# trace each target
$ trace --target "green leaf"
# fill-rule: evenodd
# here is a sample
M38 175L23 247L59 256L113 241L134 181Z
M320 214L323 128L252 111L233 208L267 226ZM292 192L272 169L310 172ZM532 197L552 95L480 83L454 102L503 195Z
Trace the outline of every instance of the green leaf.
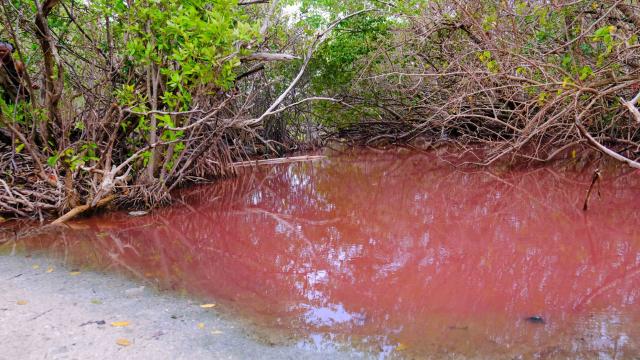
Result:
M587 78L593 74L593 71L590 66L584 65L580 70L580 74L579 79L582 81L586 80Z
M59 159L59 155L54 155L56 156L52 156L47 159L47 163L51 168L55 167L55 166Z

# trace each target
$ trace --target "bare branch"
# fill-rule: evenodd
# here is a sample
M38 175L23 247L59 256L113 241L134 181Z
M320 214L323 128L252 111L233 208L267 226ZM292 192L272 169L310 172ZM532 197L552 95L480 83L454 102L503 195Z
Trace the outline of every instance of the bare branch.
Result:
M632 100L628 101L621 99L621 102L635 118L638 123L640 123L640 112L636 106L636 105L640 99L640 91Z
M257 52L243 57L242 56L241 61L245 62L252 61L263 61L267 62L276 61L289 61L297 59L301 57L293 55L280 53L273 53Z
M631 167L638 169L640 169L640 163L625 157L606 147L599 142L589 134L589 133L580 122L576 121L576 125L581 133L588 141L590 143L599 150L609 156L617 160L625 163Z
M331 23L324 31L320 32L316 35L315 39L307 51L304 62L297 75L289 85L271 105L260 117L244 121L243 125L248 126L262 122L267 117L278 107L295 87L302 77L309 63L316 48L320 44L326 39L325 35L327 34L340 23L348 19L366 12L374 11L371 9L364 9L345 16Z
M241 6L245 6L257 4L264 4L269 3L269 0L244 0L246 1L242 1L238 2L238 5Z

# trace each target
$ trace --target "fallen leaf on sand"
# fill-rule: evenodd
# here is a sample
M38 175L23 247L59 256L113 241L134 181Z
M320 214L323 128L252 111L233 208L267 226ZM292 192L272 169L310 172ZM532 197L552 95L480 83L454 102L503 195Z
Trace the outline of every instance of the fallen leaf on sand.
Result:
M72 276L76 276L82 273L79 271L71 271L69 274Z
M122 338L118 339L117 338L116 344L122 346L126 346L124 347L131 345L130 341L126 339Z
M408 346L407 345L402 343L398 343L398 344L395 349L397 351L402 351L407 350Z
M211 333L211 334L215 335L219 335L224 333L223 332L219 330L213 330Z
M203 304L199 306L202 308L212 308L216 306L216 304Z
M49 267L46 271L46 273L51 273L55 270L54 269L53 267Z
M127 321L120 321L116 322L112 322L111 325L113 327L124 327L129 326L129 322Z
M205 324L203 323L198 323L197 326L199 329L203 329L205 328Z
M31 267L36 270L40 268L40 265L36 264L35 264Z
M93 304L98 305L102 304L102 301L101 301L97 299L92 299L91 302Z
M28 301L24 300L19 300L15 303L17 303L17 305L24 305L28 304Z

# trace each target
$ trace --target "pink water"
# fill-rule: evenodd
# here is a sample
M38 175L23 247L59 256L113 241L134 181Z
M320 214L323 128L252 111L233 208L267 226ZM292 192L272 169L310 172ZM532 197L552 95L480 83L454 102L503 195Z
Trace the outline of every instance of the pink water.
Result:
M69 266L123 272L141 281L217 303L226 311L255 325L256 332L276 334L301 346L331 351L346 346L365 355L417 358L449 356L495 358L567 358L639 358L640 352L640 173L602 160L569 160L543 167L510 168L502 165L483 169L455 168L432 154L393 151L383 153L357 152L320 161L258 167L233 179L180 192L178 204L143 217L131 217L124 213L113 213L75 222L70 230L18 242L17 247L27 253L44 251L67 262ZM595 167L600 167L604 177L586 212L581 207Z

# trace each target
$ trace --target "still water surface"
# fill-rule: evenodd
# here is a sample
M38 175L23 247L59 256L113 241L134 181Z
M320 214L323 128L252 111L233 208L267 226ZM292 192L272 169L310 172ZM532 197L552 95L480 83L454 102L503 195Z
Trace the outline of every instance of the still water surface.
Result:
M313 162L262 166L211 186L197 187L178 193L178 204L143 217L131 217L124 213L113 213L74 222L68 230L11 244L26 253L45 251L72 266L123 273L163 289L183 292L218 304L226 311L253 324L257 333L268 334L275 343L283 339L328 352L348 346L366 356L419 358L448 356L494 358L634 358L640 355L640 173L599 160L569 160L543 167L518 169L501 166L479 169L457 169L433 154L395 151L382 153L356 152ZM605 175L587 213L582 211L582 203L596 165Z

